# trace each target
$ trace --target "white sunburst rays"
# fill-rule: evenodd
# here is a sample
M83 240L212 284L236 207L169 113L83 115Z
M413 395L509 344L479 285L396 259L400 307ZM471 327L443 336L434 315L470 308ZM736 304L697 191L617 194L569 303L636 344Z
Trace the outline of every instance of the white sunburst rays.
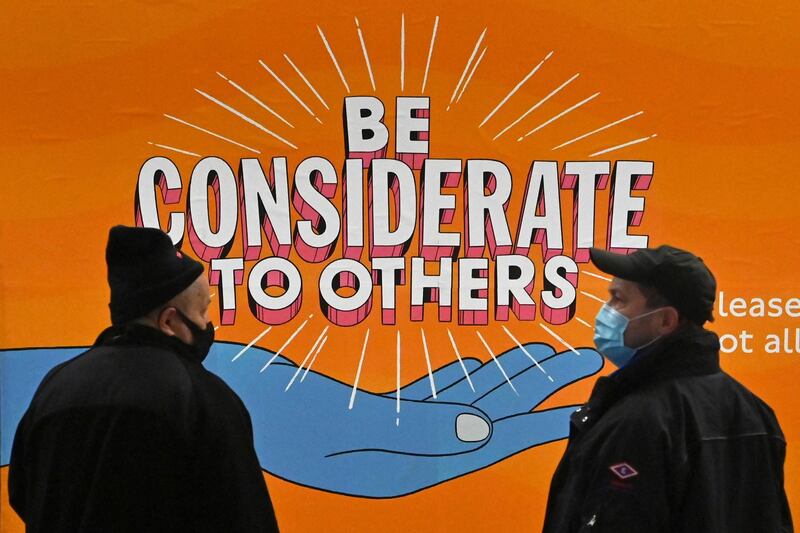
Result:
M496 140L527 117L551 98L557 94L581 75L577 73L561 84L532 106L516 119L509 124L494 136L492 140Z
M398 427L400 422L401 400L401 341L400 330L397 330L396 337L396 424Z
M437 33L439 21L439 16L436 16L434 23L429 47L424 75L421 87L421 93L424 94L428 78L429 71Z
M197 157L201 157L200 154L170 146L152 142L153 141L148 141L148 144L160 148L167 150L172 151L186 155Z
M371 85L373 91L376 91L376 86L371 64L364 37L358 18L354 17L356 27L358 36L360 42L363 55L367 70L369 75Z
M316 27L324 45L344 86L347 93L350 94L351 92L349 85L337 59L324 32L318 24Z
M284 90L296 101L300 104L302 108L318 122L322 124L321 119L316 114L283 80L261 59L259 59L259 63Z
M472 65L472 63L479 50L488 29L488 27L485 27L476 42L457 84L454 89L445 111L449 111L455 100L463 84Z
M569 145L612 127L642 115L645 111L639 111L629 115L613 122L600 127L553 147L552 150L556 150Z
M260 151L243 144L217 133L169 114L164 113L163 116L168 119L189 127L207 134L213 137L224 141L259 155Z
M195 87L196 92L208 100L275 139L293 149L297 149L297 145L269 127L265 126L262 122L204 90ZM216 74L228 84L286 126L292 128L296 128L289 120L252 92L223 73L217 70ZM319 123L324 123L321 119L307 103L272 69L262 59L258 62L286 92L308 113ZM261 151L234 140L229 137L193 123L165 113L164 117L259 155ZM331 108L311 81L288 55L284 53L284 58L300 79L327 111ZM149 141L151 145L164 149L193 156L200 157L196 152L164 144L160 144ZM349 93L349 88L323 32L318 25L318 29Z
M297 149L297 146L266 127L259 122L215 97L195 87L196 92L207 99L248 123L254 126L260 130L285 144L293 149Z
M358 390L358 385L364 361L369 338L370 331L368 327L364 339L361 353L355 377L348 406L348 410L352 410L354 406L355 402L356 395Z
M309 321L313 316L312 314L300 324L284 343L273 355L263 367L260 371L262 373L277 359L295 338L305 327Z
M243 94L288 126L294 128L295 126L257 97L229 78L217 70L217 74L229 84Z
M323 343L326 338L326 334L330 326L326 326L319 335L309 350L306 356L300 364L292 377L285 388L285 392L289 390L296 379L313 354L314 356L319 352L315 352L315 351L322 341ZM311 366L309 363L309 368Z
M485 347L487 352L491 357L495 363L510 387L517 396L519 396L518 392L511 381L505 370L484 338L479 331L476 331L476 334L481 342Z
M322 340L322 342L318 345L316 350L308 365L303 373L302 378L301 376L300 382L302 383L316 360L318 355L319 355L328 339L328 336L325 336Z
M478 127L482 127L487 121L491 119L498 110L502 108L509 99L533 76L541 67L545 62L551 58L554 52L550 51L515 87L511 90L483 120Z
M588 103L601 94L597 92L555 115L543 123L537 126L518 138L517 141L519 142L540 130L555 121Z

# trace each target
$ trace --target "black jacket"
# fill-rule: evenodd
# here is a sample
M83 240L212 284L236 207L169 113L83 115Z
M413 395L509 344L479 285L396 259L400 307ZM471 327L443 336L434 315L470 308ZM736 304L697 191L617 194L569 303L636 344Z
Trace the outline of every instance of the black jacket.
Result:
M569 443L552 480L543 533L593 532L640 533L773 533L793 531L782 479L786 442L773 412L766 404L719 368L719 345L717 335L698 327L688 327L637 355L629 364L608 377L598 378L589 402L572 415Z
M107 329L89 351L52 369L44 378L17 429L12 450L9 478L10 504L26 522L28 532L247 532L277 532L276 520L254 448L250 418L241 400L220 378L205 370L189 348L178 340L146 326Z

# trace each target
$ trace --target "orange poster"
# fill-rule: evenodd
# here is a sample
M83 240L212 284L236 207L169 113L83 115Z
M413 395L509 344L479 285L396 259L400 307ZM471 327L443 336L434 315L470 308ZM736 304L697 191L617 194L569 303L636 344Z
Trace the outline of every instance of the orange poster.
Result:
M595 379L614 371L594 349L592 327L611 281L588 261L590 246L624 253L668 243L701 255L718 280L713 330L721 336L721 366L774 408L787 439L786 491L795 516L800 509L800 401L795 391L800 369L800 241L793 229L800 221L794 198L800 189L788 166L800 148L797 96L800 92L800 8L792 1L762 7L753 3L439 2L244 2L226 3L28 3L6 7L0 59L2 116L0 147L3 161L0 278L1 532L24 531L6 492L10 449L17 423L46 370L86 349L109 322L104 248L110 227L117 224L161 227L186 254L203 262L212 287L216 342L205 365L241 395L253 419L255 445L282 531L540 531L550 479L565 446L569 414L588 397Z

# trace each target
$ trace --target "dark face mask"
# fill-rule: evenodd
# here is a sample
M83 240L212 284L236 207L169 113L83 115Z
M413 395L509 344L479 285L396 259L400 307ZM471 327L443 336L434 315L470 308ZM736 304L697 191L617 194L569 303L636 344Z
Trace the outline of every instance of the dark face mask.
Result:
M190 346L197 359L201 362L205 359L214 341L215 334L215 330L212 322L208 322L205 328L201 328L185 315L183 312L176 308L178 314L192 333L195 342Z

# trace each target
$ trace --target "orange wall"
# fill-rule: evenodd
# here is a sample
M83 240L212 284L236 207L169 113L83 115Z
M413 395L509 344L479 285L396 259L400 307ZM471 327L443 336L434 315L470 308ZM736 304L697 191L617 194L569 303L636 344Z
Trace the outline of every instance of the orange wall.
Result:
M707 6L668 1L655 6L628 2L508 2L502 3L417 2L400 9L395 2L277 2L272 5L242 0L217 4L117 2L89 5L30 2L5 9L0 58L0 157L5 163L0 181L2 257L0 264L0 347L88 345L108 322L103 251L109 225L133 222L133 195L140 166L150 156L166 155L176 162L186 182L197 158L154 148L148 141L224 158L234 166L245 153L163 117L163 112L205 125L261 150L264 167L272 156L287 155L291 171L305 156L325 155L340 169L344 157L340 106L346 93L314 27L323 27L354 94L373 94L352 17L357 16L364 33L378 90L392 121L394 97L400 94L400 17L406 14L405 95L419 92L435 15L441 17L425 93L431 97L431 151L433 157L484 157L504 160L516 177L508 216L515 228L524 177L532 159L583 160L598 150L656 133L655 138L603 157L655 161L655 174L641 228L654 245L667 242L698 252L711 266L726 297L800 297L798 211L794 201L800 190L791 162L799 151L800 41L795 37L800 11L795 2L779 2L766 9L745 1ZM548 484L564 443L555 443L517 455L493 467L407 497L387 500L348 498L301 487L267 476L283 531L312 531L324 523L326 531L524 531L540 528ZM789 442L785 482L795 516L800 511L800 414L795 380L800 379L800 354L766 354L723 354L723 367L774 407ZM359 357L349 341L370 327L375 350L365 365L360 384L370 390L390 389L394 384L393 327L380 328L377 311L353 331L335 330L316 369L350 383ZM295 152L193 92L197 87L269 122L261 110L218 77L217 71L260 95L296 125L281 131L299 147ZM294 75L281 56L285 51L304 71L332 108L315 107L323 124L317 123L257 65L261 58L287 79ZM757 338L798 324L797 319L752 319L719 318L711 327L721 334L749 330ZM444 110L477 38L485 27L487 53L460 102ZM493 142L494 134L575 72L581 76L508 135ZM223 340L247 342L264 329L241 303L236 325L217 332ZM479 122L539 60L552 50L552 59L481 129ZM444 328L429 320L426 326L434 367L452 359ZM600 97L518 144L516 137L598 90ZM644 115L557 151L550 150L561 142L640 110ZM512 320L508 326L522 341L550 341L537 326ZM23 530L7 503L3 468L0 531ZM573 322L558 331L577 345L591 345L590 330ZM552 403L579 402L589 394L588 380L561 393ZM482 329L491 345L510 347L504 332L491 326ZM604 296L605 282L582 276L580 289ZM597 304L581 296L577 315L591 321ZM408 380L426 372L423 358L403 366ZM571 196L564 195L565 241L569 247ZM282 342L297 326L292 323L274 329L274 342ZM401 295L398 327L416 333L407 316ZM604 229L606 191L598 203L598 229ZM293 85L311 105L315 98L294 78ZM311 297L301 313L318 312ZM320 269L308 267L303 272L314 278Z

